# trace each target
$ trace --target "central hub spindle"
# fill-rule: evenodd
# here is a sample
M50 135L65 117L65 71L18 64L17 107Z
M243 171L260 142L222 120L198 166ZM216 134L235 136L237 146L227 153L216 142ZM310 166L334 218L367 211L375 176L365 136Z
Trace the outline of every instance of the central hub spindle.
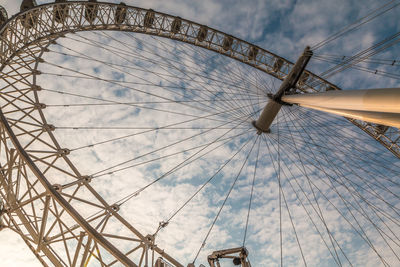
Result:
M270 126L274 120L280 110L282 105L285 103L280 100L284 93L295 87L296 84L303 72L313 53L310 49L310 47L306 47L303 53L299 58L288 75L283 81L279 89L276 94L272 96L262 112L260 116L257 121L253 121L253 126L257 129L259 133L263 132L268 133L270 132Z

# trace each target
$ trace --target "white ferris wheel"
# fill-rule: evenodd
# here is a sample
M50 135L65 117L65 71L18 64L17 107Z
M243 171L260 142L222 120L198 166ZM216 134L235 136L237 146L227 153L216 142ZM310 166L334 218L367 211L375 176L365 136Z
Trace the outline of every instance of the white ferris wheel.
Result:
M328 80L332 75L352 68L396 79L399 74L369 69L363 63L399 66L395 59L378 59L374 56L398 43L400 34L396 33L351 57L315 54L319 48L400 5L397 1L388 1L337 34L311 47L306 47L295 63L256 45L210 27L177 16L123 4L92 1L58 1L38 6L34 0L23 0L20 13L8 18L5 9L0 9L0 174L1 228L17 232L43 266L139 266L155 267L242 266L397 266L400 262L400 88L344 90ZM331 68L317 75L306 67L314 58L334 64Z

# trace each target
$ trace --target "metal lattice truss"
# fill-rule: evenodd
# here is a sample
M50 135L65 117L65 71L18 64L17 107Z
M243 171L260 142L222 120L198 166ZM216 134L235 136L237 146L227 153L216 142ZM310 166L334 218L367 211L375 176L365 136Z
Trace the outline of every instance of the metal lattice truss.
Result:
M39 102L38 93L42 88L36 83L36 77L41 73L36 69L42 60L41 56L56 39L68 33L79 31L108 30L136 32L160 36L184 42L208 49L248 64L277 78L283 80L292 68L292 63L259 47L203 25L151 10L106 3L67 2L63 3L41 5L18 15L9 20L0 31L1 93L0 132L1 196L4 200L4 224L19 234L44 266L84 266L89 261L98 261L97 266L113 266L121 263L127 266L152 266L160 256L173 266L183 266L157 246L152 235L143 235L120 215L118 206L106 202L91 185L91 177L81 174L68 158L69 150L60 146L53 134L55 127L48 124L42 110L46 108L46 104ZM398 129L356 121L351 121L382 144L400 158L400 134ZM307 71L306 70L297 85L298 90L307 93L341 89L334 85ZM48 181L60 181L52 184Z

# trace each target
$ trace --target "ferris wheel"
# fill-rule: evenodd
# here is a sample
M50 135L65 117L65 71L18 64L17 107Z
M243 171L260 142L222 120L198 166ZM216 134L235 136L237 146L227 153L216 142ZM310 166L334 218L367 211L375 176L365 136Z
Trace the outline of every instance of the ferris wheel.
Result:
M0 135L1 229L7 228L17 233L44 266L216 266L238 265L242 267L279 265L306 266L344 266L371 265L394 266L400 262L400 171L399 94L397 88L373 90L343 90L327 80L329 76L371 56L375 50L371 50L336 66L323 75L316 75L306 67L319 45L306 48L295 63L262 48L228 34L183 18L155 11L121 4L92 1L60 1L42 5L26 0L21 4L21 12L9 19L4 9L0 10L0 65ZM373 99L367 103L359 99Z

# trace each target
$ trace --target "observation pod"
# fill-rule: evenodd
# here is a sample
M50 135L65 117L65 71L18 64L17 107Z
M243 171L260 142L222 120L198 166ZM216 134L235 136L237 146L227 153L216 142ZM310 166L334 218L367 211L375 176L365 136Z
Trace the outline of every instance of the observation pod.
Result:
M146 28L151 28L153 26L155 18L155 14L154 10L150 9L146 12L143 23L143 26Z
M1 6L0 7L0 26L5 23L8 19L8 15L5 8Z
M208 28L205 26L201 26L198 32L197 37L197 41L202 42L206 39L208 31Z
M171 32L175 34L179 33L179 32L181 28L182 23L182 19L180 17L176 17L172 23L171 28Z
M225 36L222 47L223 47L223 50L226 51L230 50L233 43L233 37L231 36L227 36L229 35Z
M59 23L64 23L65 19L68 17L69 11L69 6L65 4L63 5L59 5L55 6L53 10L54 16L54 20ZM65 3L68 1L64 0L55 0L55 3Z
M89 0L89 4L87 4L86 3L85 14L85 18L90 24L94 24L93 23L97 17L98 11L98 5L94 4L90 4L91 3L95 3L98 1L96 0Z
M26 14L21 17L21 24L26 28L32 28L37 22L37 15L38 11L37 11ZM20 12L24 12L25 11L33 8L36 6L37 6L36 0L23 0L20 7Z
M258 53L258 48L254 46L251 46L248 53L248 59L251 60L255 60L256 57Z
M117 8L116 7L115 16L115 23L117 24L121 24L125 22L127 12L127 8L125 3L121 2Z
M275 73L281 70L282 67L284 62L281 58L279 58L274 62L273 69L273 70Z

